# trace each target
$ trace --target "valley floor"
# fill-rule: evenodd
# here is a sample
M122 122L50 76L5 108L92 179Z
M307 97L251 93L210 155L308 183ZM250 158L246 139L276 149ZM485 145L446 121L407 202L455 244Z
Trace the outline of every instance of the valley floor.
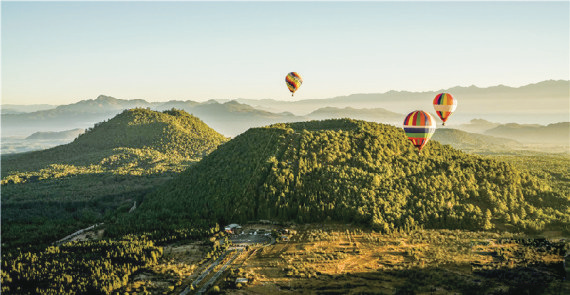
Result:
M564 256L569 246L563 238L541 239L530 239L518 234L438 230L421 230L408 233L381 234L348 225L269 226L265 225L247 225L241 234L230 236L237 246L230 247L218 259L205 259L206 248L201 242L167 246L161 263L138 275L124 290L128 292L145 292L172 294L197 294L208 293L241 294L462 294L567 294L570 289L565 279ZM275 243L261 239L271 232L276 239ZM236 283L237 278L242 278L242 283ZM197 284L197 277L202 277Z

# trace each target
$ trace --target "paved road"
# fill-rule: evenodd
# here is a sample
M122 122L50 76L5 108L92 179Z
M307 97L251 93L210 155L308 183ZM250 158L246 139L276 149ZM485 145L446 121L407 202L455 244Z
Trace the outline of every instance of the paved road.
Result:
M196 294L204 294L208 289L211 285L213 285L226 269L243 251L243 249L239 249L232 258L228 260L218 272L205 284L204 285Z
M226 251L219 257L204 271L190 285L195 287L211 272L213 268L219 264L225 257L229 252L230 251ZM191 291L189 285L184 291L179 294L181 295L185 295L189 293Z
M236 259L246 246L257 244L271 245L275 243L275 239L269 235L266 235L241 234L231 236L230 239L235 246L227 250L217 259L191 283L191 285L185 288L179 295L186 295L190 293L190 286L194 286L195 289L203 279L208 276L213 269L215 267L226 257L228 253L234 250L238 250L236 254L227 262L224 265L196 294L203 294L209 286L215 283L215 282L227 267Z

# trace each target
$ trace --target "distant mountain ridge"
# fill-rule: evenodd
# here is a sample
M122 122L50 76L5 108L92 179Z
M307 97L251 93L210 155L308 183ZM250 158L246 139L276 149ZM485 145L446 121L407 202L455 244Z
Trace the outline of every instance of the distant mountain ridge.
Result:
M125 100L102 95L95 99L84 100L73 104L59 106L53 109L27 113L2 115L2 136L26 136L39 131L67 130L71 128L87 128L98 122L111 118L122 110L137 107L149 108L160 111L173 108L182 109L200 118L206 123L226 136L235 136L252 127L258 127L280 122L304 121L308 119L318 119L337 118L342 116L379 122L388 122L377 117L391 118L397 123L396 114L406 114L418 108L433 112L432 100L436 93L445 91L453 94L459 101L458 108L448 123L454 128L462 128L454 125L477 118L482 118L488 121L515 122L523 123L529 121L550 123L568 121L570 116L570 81L564 80L554 81L550 80L518 87L511 87L503 85L481 88L475 86L463 87L459 86L435 91L418 92L400 91L389 91L384 93L356 94L325 99L308 99L292 101L281 101L270 99L253 100L240 98L232 100L211 100L204 102L171 100L166 102L149 102L143 99ZM379 112L383 110L392 113ZM476 131L464 129L471 132Z
M37 132L27 137L26 136L26 140L50 140L69 139L73 139L85 132L85 130L80 128L70 130L57 132Z
M448 144L459 150L472 152L489 151L500 151L513 149L521 146L521 143L515 140L511 139L487 135L466 132L461 130L448 128L438 128L432 137L432 140L436 140L442 144Z
M234 136L250 128L280 122L300 121L306 118L295 116L288 112L274 113L256 109L248 105L233 101L223 103L213 100L201 103L190 101L179 101L157 102L151 103L141 99L131 100L118 99L110 96L100 95L97 99L85 100L73 104L59 106L53 109L21 114L8 114L2 116L2 127L4 136L17 134L21 135L25 130L29 130L28 134L39 131L48 131L66 129L72 126L87 128L98 122L106 120L126 109L137 108L148 108L159 111L175 108L194 114L213 128L228 136Z
M523 143L533 143L537 142L546 143L570 145L570 122L562 122L558 123L555 123L545 126L533 124L519 124L513 123L500 125L484 132L485 134L514 139Z
M452 118L457 121L467 121L474 118L488 117L499 118L507 121L516 122L522 118L539 120L549 123L568 120L570 104L570 80L548 80L519 87L512 87L501 85L482 88L473 85L468 87L458 86L439 90L418 92L402 91L390 91L383 93L369 93L355 94L324 99L306 99L294 101L280 101L269 99L254 100L241 98L237 101L272 111L279 110L285 110L297 114L305 114L323 106L334 107L373 108L377 107L389 109L394 112L408 113L416 109L433 110L432 103L433 99L437 93L446 92L453 94L459 101L456 112Z
M401 123L401 122L405 116L404 114L392 112L383 108L361 109L357 109L350 107L341 108L333 107L323 107L325 108L320 108L306 115L308 118L316 120L331 119L347 118L377 122L388 123Z
M469 123L465 123L460 125L454 126L458 129L460 129L464 131L478 133L484 133L484 132L500 125L502 124L498 123L492 122L482 119L472 119Z
M38 111L43 110L51 109L56 107L56 105L42 104L25 105L7 104L2 104L1 107L1 113L2 115L7 114L18 114Z

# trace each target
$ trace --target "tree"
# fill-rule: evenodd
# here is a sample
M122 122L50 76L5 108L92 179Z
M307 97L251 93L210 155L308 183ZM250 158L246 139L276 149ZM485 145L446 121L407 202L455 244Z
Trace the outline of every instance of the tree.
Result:
M488 208L485 213L484 218L483 229L486 230L491 230L494 226L491 221L492 217L491 211Z

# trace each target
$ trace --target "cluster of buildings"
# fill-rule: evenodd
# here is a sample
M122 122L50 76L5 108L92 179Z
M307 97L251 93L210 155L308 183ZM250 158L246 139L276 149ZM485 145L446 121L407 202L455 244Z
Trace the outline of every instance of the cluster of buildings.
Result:
M226 233L233 234L240 234L242 231L242 227L238 224L229 224L231 225L227 225L224 229Z

